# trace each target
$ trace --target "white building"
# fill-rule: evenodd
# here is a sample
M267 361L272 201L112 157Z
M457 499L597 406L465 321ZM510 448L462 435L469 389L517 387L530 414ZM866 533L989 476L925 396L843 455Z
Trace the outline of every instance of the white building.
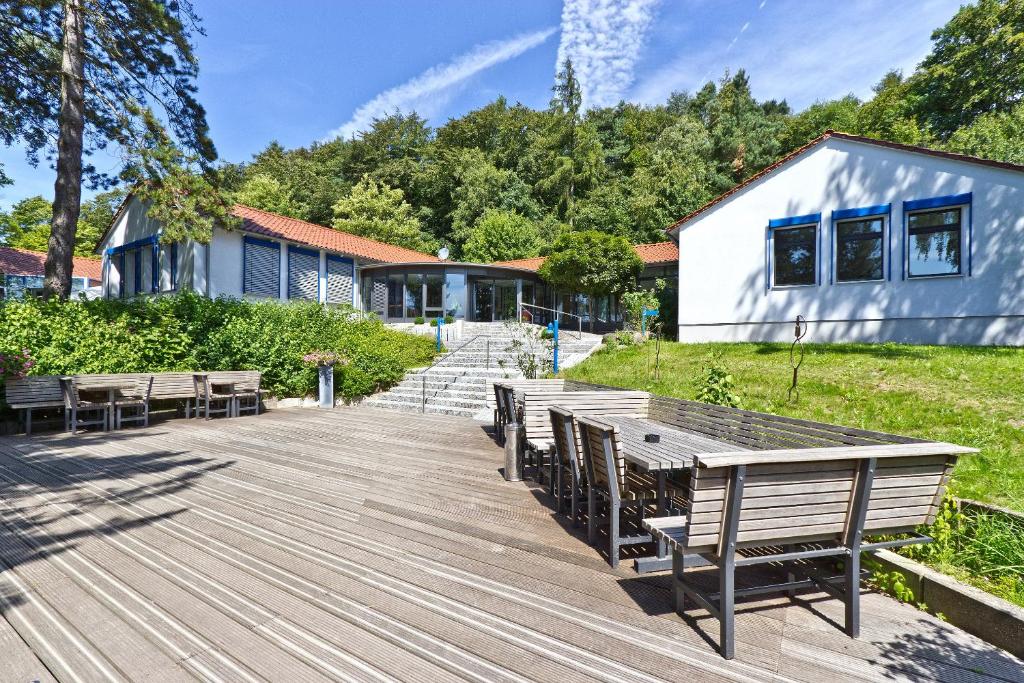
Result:
M792 340L795 316L803 315L809 323L809 342L895 341L912 343L1024 345L1024 167L864 138L830 131L679 221L668 230L679 244L679 341L741 341Z

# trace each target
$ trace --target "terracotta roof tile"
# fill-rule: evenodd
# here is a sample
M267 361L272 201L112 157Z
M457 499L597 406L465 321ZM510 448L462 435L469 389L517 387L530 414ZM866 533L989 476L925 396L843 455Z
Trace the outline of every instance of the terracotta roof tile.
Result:
M232 213L243 221L240 229L246 232L311 246L373 261L395 263L439 261L435 256L392 245L300 220L241 205L234 205Z
M987 159L979 157L870 138L831 130L827 130L823 134L791 152L747 179L677 221L667 228L665 232L670 232L697 217L756 181L768 175L792 160L831 138L854 141L872 145L970 163L1020 172L1024 172L1024 165Z
M27 275L40 276L44 274L46 253L26 250L9 247L0 247L0 273L11 275ZM73 277L86 277L97 282L102 279L102 259L74 256L73 261Z
M646 265L653 265L665 263L674 263L678 261L678 246L672 241L635 245L635 249L642 260ZM495 262L493 265L516 267L537 272L546 259L542 257Z

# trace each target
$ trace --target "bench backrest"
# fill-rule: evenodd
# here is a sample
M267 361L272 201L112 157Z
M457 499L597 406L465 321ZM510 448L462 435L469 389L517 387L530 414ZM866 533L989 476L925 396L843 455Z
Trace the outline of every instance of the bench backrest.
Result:
M511 387L516 393L520 393L527 389L540 392L545 391L559 392L565 390L565 379L498 379L493 381L493 384L501 384ZM496 406L496 397L493 392L487 392L488 407L492 409Z
M855 428L833 425L807 420L660 396L652 396L650 404L650 419L673 427L746 448L761 450L826 447L833 446L859 446L904 443L918 443L923 440Z
M105 373L103 374L79 374L72 377L73 383L76 388L84 386L93 387L117 387L129 385L133 387L138 380L149 377L149 373Z
M958 454L975 451L939 442L900 445L772 451L753 451L699 455L691 477L686 547L697 552L720 552L723 541L730 536L730 525L735 524L736 547L758 546L830 540L849 546L851 533L889 534L913 531L919 525L933 523Z
M5 383L5 402L13 408L48 407L64 406L64 399L59 376L53 375L40 375L38 376L30 376L18 379L8 379Z
M592 416L609 415L646 418L648 414L649 393L639 391L592 391L535 392L529 389L524 393L523 412L523 423L525 427L527 440L535 442L553 440L549 408L553 406L558 406L573 413L576 417L588 415Z
M256 391L260 388L261 375L261 371L245 370L239 371L212 371L208 373L207 377L209 384L217 384L221 382L229 383L233 383L236 391Z
M587 466L588 481L591 485L622 497L626 494L626 464L621 445L621 436L619 428L595 418L582 417L577 414L576 421L578 426L584 462ZM614 488L609 484L614 481Z
M574 469L583 480L587 481L585 473L586 469L583 459L582 448L576 423L572 412L558 406L549 407L549 413L556 453L563 465Z
M195 398L197 391L194 372L165 372L153 374L153 380L151 396L151 400L180 399Z
M517 422L516 410L513 389L503 383L494 383L494 392L496 403L496 408L500 413L503 424L512 424Z

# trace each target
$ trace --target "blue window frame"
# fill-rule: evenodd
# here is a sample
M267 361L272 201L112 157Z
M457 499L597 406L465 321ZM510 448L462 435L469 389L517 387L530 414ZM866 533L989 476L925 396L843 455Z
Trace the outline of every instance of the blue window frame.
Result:
M133 294L138 294L141 292L142 282L142 250L140 249L133 250L134 262L134 289Z
M770 220L766 232L766 289L778 287L811 286L820 284L820 228L821 214L818 213Z
M832 214L832 256L830 260L830 282L851 282L880 281L886 279L888 260L888 219L891 214L891 203L857 208L834 210Z
M907 201L903 203L904 246L903 253L903 279L971 275L972 229L973 225L972 192Z

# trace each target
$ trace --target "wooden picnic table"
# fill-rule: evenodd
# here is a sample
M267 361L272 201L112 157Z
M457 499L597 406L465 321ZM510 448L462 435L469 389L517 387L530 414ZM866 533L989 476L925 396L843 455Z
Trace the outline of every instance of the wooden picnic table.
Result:
M640 469L656 475L658 484L658 516L666 516L670 514L668 491L668 478L671 473L689 470L693 465L694 455L751 450L731 443L721 442L702 435L687 432L647 419L623 416L602 416L600 420L619 428L623 458ZM659 540L657 554L652 557L639 558L635 562L636 571L641 574L672 569L672 560L665 542ZM657 434L660 438L656 444L645 440L647 434ZM699 556L693 556L692 560L695 565L707 564Z
M75 381L75 388L79 393L94 394L106 394L106 423L103 429L110 430L114 429L115 417L115 408L118 397L118 392L134 389L136 385L136 379L126 379L122 382L112 382L108 380L92 383L87 380L78 382L74 377L64 377L65 381Z

